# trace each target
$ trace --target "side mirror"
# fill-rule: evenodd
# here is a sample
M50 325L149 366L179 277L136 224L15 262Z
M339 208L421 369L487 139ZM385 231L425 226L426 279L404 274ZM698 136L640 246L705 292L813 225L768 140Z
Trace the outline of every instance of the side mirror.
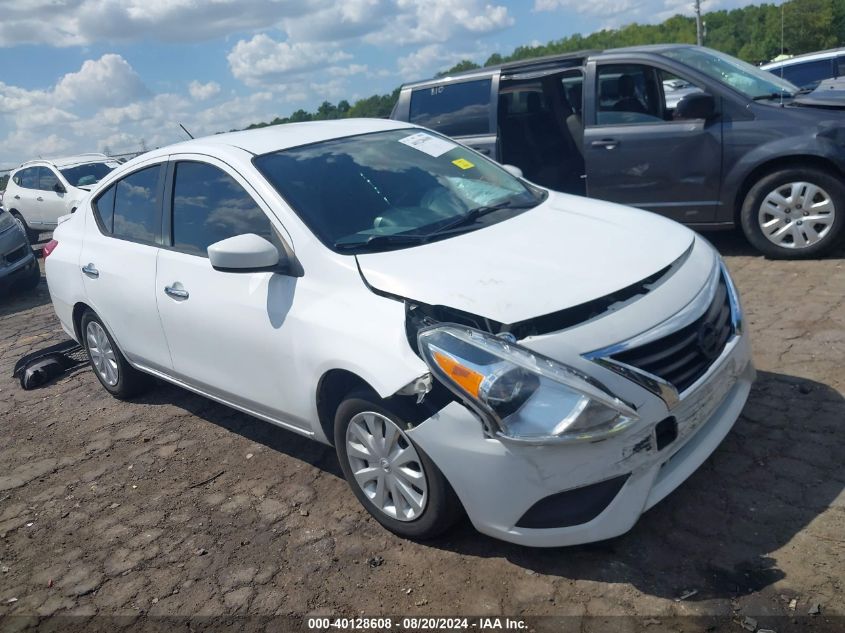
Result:
M517 178L523 178L523 174L522 170L518 167L513 165L507 164L502 165L503 169L512 175Z
M677 104L675 114L675 120L711 119L716 113L716 105L715 100L712 95L705 93L693 93L682 98Z
M207 249L209 260L214 269L225 272L273 272L294 277L300 277L305 275L301 265L293 253L284 244L282 252L274 245L264 238L252 233L235 236L219 241L210 245Z
M59 182L56 182L53 186L53 191L58 194L63 194L67 192L65 187Z

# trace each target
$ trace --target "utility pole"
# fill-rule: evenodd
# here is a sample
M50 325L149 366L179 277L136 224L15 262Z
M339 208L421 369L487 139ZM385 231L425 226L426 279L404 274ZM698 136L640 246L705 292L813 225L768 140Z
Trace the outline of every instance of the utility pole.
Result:
M702 47L703 41L702 25L701 14L701 0L694 0L694 8L696 19L696 27L697 45Z

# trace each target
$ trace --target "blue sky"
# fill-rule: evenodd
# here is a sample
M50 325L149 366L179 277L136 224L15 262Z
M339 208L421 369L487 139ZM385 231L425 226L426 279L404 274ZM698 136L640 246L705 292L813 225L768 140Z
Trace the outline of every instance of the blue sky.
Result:
M314 109L321 101L358 98L392 90L404 81L427 77L467 57L481 63L493 52L509 53L514 47L633 22L657 22L676 13L691 13L690 0L267 0L19 0L3 8L0 35L0 169L31 158L87 151L135 151L181 140L180 121L196 135L214 133L285 115L299 108ZM703 5L709 10L748 4L745 0L707 0Z

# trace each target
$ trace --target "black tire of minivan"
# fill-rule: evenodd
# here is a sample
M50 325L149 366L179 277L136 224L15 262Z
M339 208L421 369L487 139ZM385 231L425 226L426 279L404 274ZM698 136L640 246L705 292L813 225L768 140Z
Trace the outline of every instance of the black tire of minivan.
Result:
M751 244L766 256L773 259L804 259L818 257L826 253L837 244L845 224L845 187L839 178L824 170L815 168L786 168L769 173L756 182L747 193L741 210L740 219L743 232ZM758 212L767 195L778 188L793 182L807 182L818 186L828 193L833 204L835 214L833 223L826 235L816 243L802 248L781 247L769 240L763 233L758 220Z
M88 357L93 372L104 388L113 396L118 399L125 400L141 394L149 389L153 383L153 378L131 366L123 355L112 336L99 317L91 310L87 310L82 316L80 322L80 336ZM97 370L91 354L87 333L88 324L92 322L98 323L105 333L113 351L118 371L118 379L115 385L108 385Z
M427 485L427 502L420 516L411 521L401 521L388 516L369 499L355 479L347 453L346 440L347 428L354 417L359 413L372 412L380 414L391 420L401 429L407 428L398 416L386 408L380 400L368 391L356 391L349 394L336 410L334 430L334 441L339 462L348 484L359 501L370 514L384 527L401 537L416 540L428 540L438 537L454 526L464 515L463 508L456 494L442 473L427 455L415 443L413 446L419 458Z

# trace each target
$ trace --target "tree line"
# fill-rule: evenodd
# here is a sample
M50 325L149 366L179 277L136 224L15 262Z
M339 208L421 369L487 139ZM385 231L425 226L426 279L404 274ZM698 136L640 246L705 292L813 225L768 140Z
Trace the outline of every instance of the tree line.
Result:
M713 11L704 14L705 30L704 44L755 64L767 62L781 53L800 54L838 46L845 42L845 0L788 0L781 5L769 4L752 5L737 9ZM616 29L604 29L588 35L575 34L537 46L518 46L509 56L495 53L481 64L471 60L464 60L441 72L438 76L525 59L592 49L602 49L660 43L696 43L695 18L676 14L660 24L629 24ZM269 122L255 123L245 129L251 129L292 122L311 121L357 117L388 118L399 95L398 87L392 93L367 97L350 104L346 99L334 104L325 100L314 113L301 109L286 117L277 117Z

